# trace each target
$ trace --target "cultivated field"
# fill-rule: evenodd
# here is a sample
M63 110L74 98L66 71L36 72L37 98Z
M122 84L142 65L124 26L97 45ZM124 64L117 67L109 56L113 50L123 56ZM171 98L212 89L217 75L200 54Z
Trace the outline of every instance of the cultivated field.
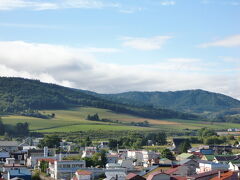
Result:
M175 119L163 119L159 120L142 118L125 114L115 113L109 110L96 108L86 108L88 107L81 108L79 107L66 110L52 110L42 111L42 113L48 114L55 113L55 118L51 119L43 119L30 117L11 115L13 116L6 116L2 117L3 122L7 124L15 124L18 122L28 122L30 126L30 131L45 132L72 132L93 130L112 131L131 131L129 130L138 131L156 131L158 130L181 131L185 129L198 129L203 127L207 127L215 129L240 128L240 124L226 123L211 123L198 121L194 121ZM123 123L113 123L92 121L86 120L88 114L92 115L98 112L99 118L105 118L113 120L118 120ZM145 121L146 120L150 123L150 127L145 127L131 126L126 123L135 122L141 122Z

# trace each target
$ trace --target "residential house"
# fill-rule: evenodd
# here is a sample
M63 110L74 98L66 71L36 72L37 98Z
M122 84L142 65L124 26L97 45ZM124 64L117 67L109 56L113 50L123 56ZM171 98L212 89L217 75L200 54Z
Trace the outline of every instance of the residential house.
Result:
M168 174L164 173L160 171L158 171L151 173L147 178L147 180L170 180L171 178L172 177Z
M10 153L18 150L18 148L19 142L15 141L0 141L0 149L2 149Z
M166 158L162 158L159 160L159 164L163 164L170 165L174 162L171 160Z
M103 180L126 180L126 176L127 176L125 172L116 170L117 171L106 171L105 174L106 178Z
M1 149L0 152L0 163L3 163L7 160L5 159L10 157L10 153L4 149Z
M214 153L217 154L231 153L232 151L232 146L228 145L224 146L226 145L209 145L209 149L213 149Z
M200 160L199 163L199 168L196 169L196 171L198 174L210 171L217 170L228 170L229 166L228 164L214 163L216 162L206 161Z
M215 157L214 155L203 155L201 159L202 160L209 161L213 161Z
M187 176L187 180L210 180L212 178L216 177L219 173L220 172L224 173L223 172L225 171L213 170L211 171L210 171L202 173L196 174L191 176Z
M237 161L233 161L229 162L229 170L234 171L240 171L240 161L239 160Z
M83 170L77 170L74 177L73 176L72 180L93 180L93 173L91 171Z
M118 159L118 154L107 154L106 159L107 157L107 163L117 163Z
M28 167L32 167L32 168L36 166L37 164L37 160L45 157L44 154L44 150L41 150L31 149L29 150L28 150L24 157L26 162L25 162Z
M2 171L5 172L7 172L12 169L18 169L23 170L28 168L24 165L15 163L15 159L13 158L6 158L6 162L5 163L2 167Z
M25 151L15 151L17 152L12 152L10 155L11 157L15 159L15 163L22 164L24 165L25 163L25 158L24 158L26 153L28 152Z
M133 168L133 160L131 159L120 159L119 158L118 163L122 168L126 168L128 170L132 170Z
M214 158L213 162L224 164L228 164L230 161L236 161L240 160L240 155L216 155Z
M19 178L25 180L31 180L31 171L28 169L12 169L8 171L8 177L7 179L9 180L15 178Z
M143 155L142 151L129 150L128 152L127 150L127 158L129 158L133 160L134 161L134 165L137 166L142 166L143 164Z
M95 147L85 147L85 149L82 153L82 158L89 157L89 158L93 156L93 153L94 155L97 151L97 148Z
M182 165L174 168L168 169L170 170L165 171L165 173L170 175L173 176L183 176L181 177L185 176L189 176L195 174L196 174L196 170L195 172L196 167L193 167L185 165Z
M207 148L209 149L202 148L204 149L200 149L200 153L204 155L213 155L214 154L214 150L212 149Z
M101 149L102 148L108 148L109 146L109 142L107 141L104 141L100 142L101 143L97 146Z
M49 172L51 177L55 179L71 179L76 171L82 168L85 168L86 166L86 162L83 160L64 160L58 161L60 160L54 160L54 162L50 162L49 165Z
M195 158L193 154L189 153L183 153L181 154L177 156L176 155L176 160L179 161L187 159L194 159Z
M219 174L213 178L209 179L212 180L237 180L238 178L238 173L236 172L230 171L226 171L228 172L220 173L219 171Z
M126 180L147 180L145 178L139 175L133 173L129 173L126 178Z

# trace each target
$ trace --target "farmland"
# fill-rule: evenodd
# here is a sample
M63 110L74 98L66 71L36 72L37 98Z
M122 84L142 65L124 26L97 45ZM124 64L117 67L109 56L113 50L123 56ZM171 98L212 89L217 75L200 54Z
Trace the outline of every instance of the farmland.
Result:
M55 118L49 119L44 119L14 115L8 116L3 116L2 121L7 124L15 124L19 122L28 122L30 126L30 130L33 131L46 133L61 132L69 132L86 131L90 130L95 131L95 130L110 131L155 131L159 130L174 131L180 131L188 129L198 129L203 127L207 127L215 129L220 129L236 127L240 128L240 124L226 123L213 123L193 121L176 119L163 119L159 120L142 118L130 115L122 114L113 112L109 110L96 108L84 107L78 107L74 108L65 110L54 110L40 111L44 114L48 114L55 113ZM86 120L87 114L94 114L98 113L99 117L113 120L117 120L121 123L113 123L96 121L92 121ZM130 123L133 122L143 122L147 120L150 124L150 127L145 127L131 126Z

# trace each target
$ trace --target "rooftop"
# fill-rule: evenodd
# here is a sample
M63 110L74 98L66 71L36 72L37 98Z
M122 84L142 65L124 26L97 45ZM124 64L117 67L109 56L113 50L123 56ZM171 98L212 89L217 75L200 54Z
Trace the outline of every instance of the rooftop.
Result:
M80 175L91 175L93 173L91 171L81 170L77 170L77 174Z
M15 170L9 170L9 174L12 176L18 176L31 175L31 174L30 170L26 169L15 169L17 170L13 169Z
M9 147L9 146L11 147L14 146L12 147L17 146L19 145L19 142L15 141L0 141L0 146L3 147Z

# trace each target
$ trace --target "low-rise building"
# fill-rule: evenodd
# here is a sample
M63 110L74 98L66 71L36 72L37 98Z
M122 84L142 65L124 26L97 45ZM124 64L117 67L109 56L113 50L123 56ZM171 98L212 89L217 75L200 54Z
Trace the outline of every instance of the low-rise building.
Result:
M198 174L210 171L217 170L228 170L229 166L228 164L214 163L216 162L206 161L202 161L204 160L200 161L199 162L199 168L196 169L196 171Z
M55 160L53 163L49 163L49 172L51 177L55 179L71 179L76 171L82 168L85 168L86 166L86 162L83 160L64 160L58 161L60 160Z
M2 149L10 153L18 150L19 142L15 141L0 141L0 149Z
M8 175L7 179L9 180L15 178L26 180L31 180L31 171L28 169L12 169L8 171Z
M74 177L73 176L72 180L93 180L93 173L91 171L83 170L77 170Z

